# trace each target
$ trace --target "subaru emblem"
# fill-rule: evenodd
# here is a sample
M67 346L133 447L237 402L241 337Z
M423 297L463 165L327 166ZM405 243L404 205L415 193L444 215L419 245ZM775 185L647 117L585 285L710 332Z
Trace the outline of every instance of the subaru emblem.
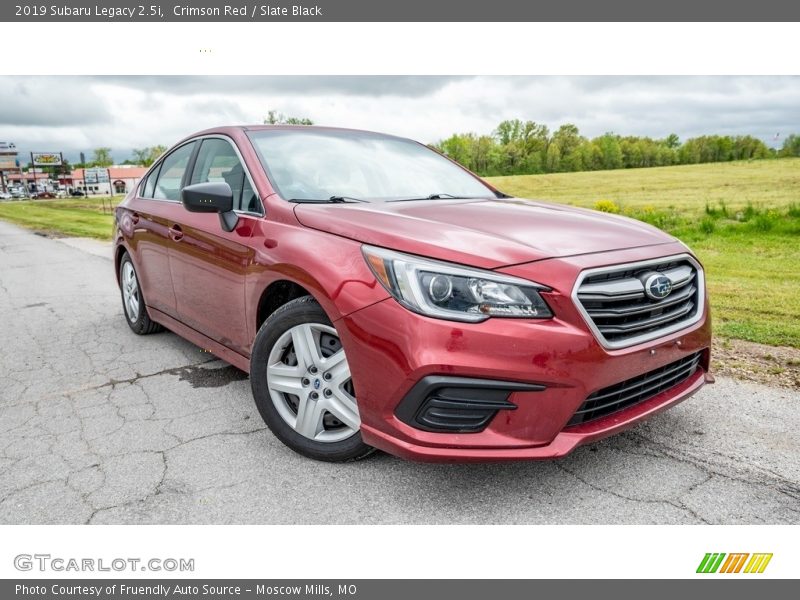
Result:
M669 278L662 274L655 273L651 275L645 280L644 287L645 294L651 299L656 300L661 300L667 297L672 292L672 283Z

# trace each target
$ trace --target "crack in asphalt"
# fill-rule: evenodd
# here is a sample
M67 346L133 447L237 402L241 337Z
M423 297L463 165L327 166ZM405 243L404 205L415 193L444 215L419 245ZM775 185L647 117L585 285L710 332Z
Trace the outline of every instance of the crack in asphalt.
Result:
M647 443L658 452L660 456L688 464L700 469L709 475L749 485L762 485L774 490L794 500L800 499L800 485L768 469L752 465L747 468L738 467L739 458L718 452L715 453L726 458L731 462L724 465L706 460L679 448L674 448L637 432L625 432L620 436ZM785 507L793 512L800 513L800 508ZM742 475L731 472L738 468L742 468ZM724 466L731 470L723 471ZM708 482L711 478L710 476L703 484Z
M181 493L174 490L164 491L164 486L169 470L168 453L178 448L194 442L215 437L228 436L245 436L266 431L266 426L254 430L239 432L222 432L210 434L189 439L165 450L155 453L161 456L163 463L163 467L159 481L145 497L95 509L84 524L91 524L98 514L116 509L133 506L143 506L150 500L168 493ZM227 489L246 483L246 480L217 486L199 487L193 489L191 494L197 494L204 491Z
M557 462L557 467L583 484L598 492L616 497L631 502L643 504L662 504L670 506L687 513L698 521L705 524L711 523L695 511L677 500L660 499L637 498L622 493L618 491L609 489L591 482L581 475ZM698 487L709 480L712 476L708 476L704 481L695 485ZM686 490L687 492L694 487L693 486Z

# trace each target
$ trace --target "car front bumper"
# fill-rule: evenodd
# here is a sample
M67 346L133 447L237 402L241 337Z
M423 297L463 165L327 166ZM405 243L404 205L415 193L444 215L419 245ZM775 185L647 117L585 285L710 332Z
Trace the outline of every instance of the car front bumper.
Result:
M349 314L335 323L348 356L362 420L361 434L366 443L405 459L433 462L463 462L545 459L565 456L576 447L612 435L686 399L712 378L709 373L711 326L706 302L701 320L686 329L650 342L612 351L600 346L569 297L578 272L597 263L581 257L574 260L545 261L504 270L511 274L545 282L554 289L545 296L557 317L545 320L504 319L496 318L475 324L435 319L412 313L390 298ZM403 414L416 385L435 376L441 378L467 378L471 380L525 384L509 392L506 400L517 408L498 411L480 432L428 431ZM581 424L568 426L570 419L592 393L698 353L700 366L689 376L672 387L633 405ZM641 252L622 251L606 257L611 264L641 257Z

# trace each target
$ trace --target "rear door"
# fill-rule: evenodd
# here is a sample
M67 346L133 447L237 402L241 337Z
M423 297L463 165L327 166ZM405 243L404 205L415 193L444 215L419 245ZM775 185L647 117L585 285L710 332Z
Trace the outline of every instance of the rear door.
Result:
M169 249L172 244L171 217L179 207L179 192L197 142L190 142L175 149L154 168L137 192L137 196L130 206L134 232L130 242L136 264L138 277L148 306L176 318L178 314L169 261Z
M256 221L263 213L261 203L239 153L232 141L222 135L202 138L188 183L227 182L233 191L234 207L240 220L232 232L225 232L220 225L219 215L214 213L191 213L183 209L169 226L180 231L180 237L171 244L170 263L172 279L176 295L179 318L183 323L246 357L252 342L248 333L247 320L255 315L246 315L245 290L246 277L255 253L248 245Z

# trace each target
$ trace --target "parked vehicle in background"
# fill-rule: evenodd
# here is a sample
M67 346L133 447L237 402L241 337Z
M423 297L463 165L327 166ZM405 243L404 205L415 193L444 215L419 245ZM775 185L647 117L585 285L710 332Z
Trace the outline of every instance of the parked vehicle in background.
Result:
M71 196L74 197L81 197L85 196L85 195L81 190L77 189L73 189L71 193Z
M162 156L115 210L114 260L125 318L135 334L150 334L166 327L250 374L252 391L263 420L281 441L304 456L331 461L356 460L378 448L405 458L427 461L525 460L561 457L577 447L623 430L687 398L712 378L709 374L711 327L702 266L686 245L654 227L621 216L509 197L442 155L412 140L368 132L313 127L257 126L214 128L188 137Z
M0 191L0 199L10 199L13 197L11 193L10 192L6 192Z

